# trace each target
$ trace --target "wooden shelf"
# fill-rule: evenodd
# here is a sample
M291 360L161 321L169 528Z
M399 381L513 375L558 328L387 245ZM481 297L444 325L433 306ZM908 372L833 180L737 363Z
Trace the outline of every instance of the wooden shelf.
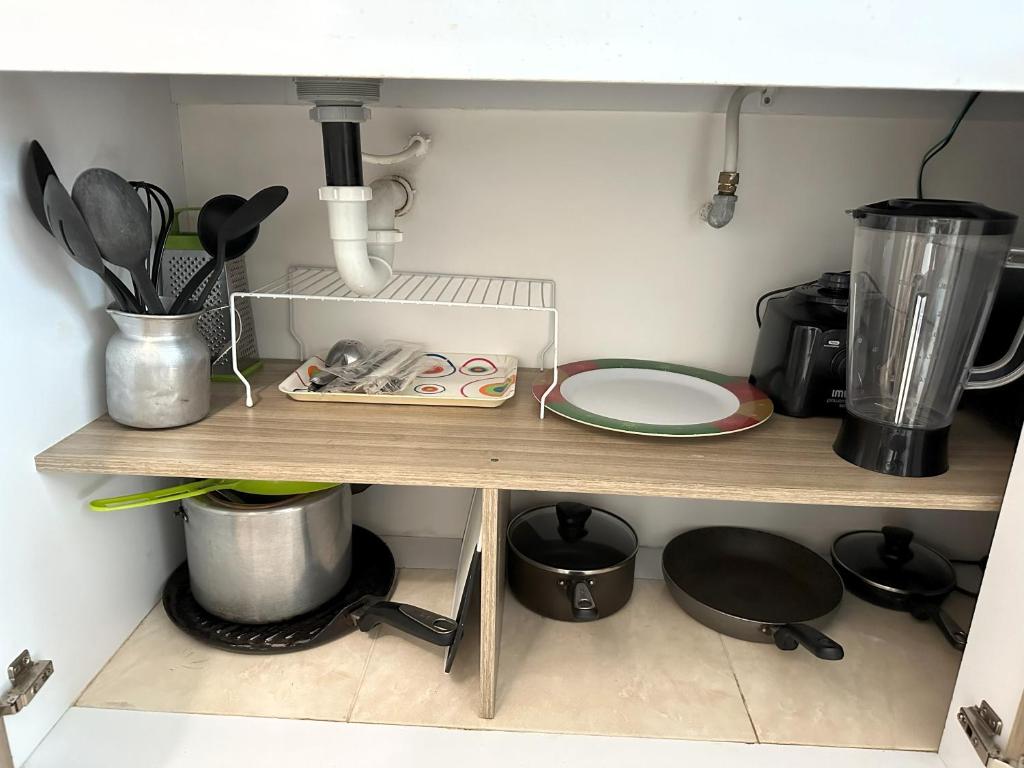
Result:
M942 476L924 479L890 478L852 466L835 456L830 447L838 425L835 420L774 417L763 426L738 435L680 440L637 437L592 429L551 415L540 421L530 389L541 373L521 368L517 394L511 402L494 409L303 403L291 400L276 389L295 363L270 360L253 380L257 407L245 408L239 384L215 384L213 412L199 424L170 430L136 430L120 426L104 415L35 457L38 470L105 474L329 481L554 491L860 506L978 510L999 510L1013 457L1013 442L969 414L962 414L951 435L951 469Z

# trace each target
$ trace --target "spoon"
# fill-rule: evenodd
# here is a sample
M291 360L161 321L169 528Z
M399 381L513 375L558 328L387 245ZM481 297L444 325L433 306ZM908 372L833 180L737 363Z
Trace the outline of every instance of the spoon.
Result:
M328 368L342 367L352 365L367 356L367 348L363 343L357 340L349 339L338 340L332 347L324 360ZM318 391L334 380L338 378L337 374L327 370L320 370L311 378L308 387L308 391Z
M196 301L189 305L190 311L197 311L204 306L227 261L239 258L253 245L258 235L259 225L281 205L287 197L288 189L282 186L271 186L260 191L247 201L233 195L222 195L212 199L203 206L197 222L197 233L206 252L215 257L197 271L182 290L172 307L172 313L181 308L206 279L208 281Z
M185 309L185 305L213 272L217 255L217 233L228 218L245 204L245 199L237 195L223 193L212 198L203 205L197 219L197 236L201 228L203 235L198 238L211 259L199 267L179 293L170 310L173 315ZM235 242L226 244L225 259L229 261L244 254L254 243L258 235L258 227Z
M151 217L138 195L127 181L112 171L101 168L91 168L78 175L72 190L72 199L77 205L90 229L101 254L110 263L127 269L132 276L137 290L148 313L156 315L165 315L164 306L149 275L146 264L153 242Z
M283 186L272 186L263 189L258 192L236 211L222 224L217 233L217 256L215 260L211 278L207 283L195 305L194 310L201 308L205 303L215 283L219 278L225 264L227 243L243 238L246 233L253 232L252 241L255 242L259 224L272 214L287 198L288 190ZM200 225L197 231L202 242L204 234ZM238 258L242 253L234 253L231 258ZM251 242L245 249L251 248Z
M46 182L42 198L44 214L50 230L75 262L100 276L113 295L116 303L122 311L138 313L142 310L127 288L103 263L99 250L87 225L72 199L57 177L53 175Z
M325 361L329 367L342 366L351 365L367 356L368 352L367 347L360 341L352 339L344 339L336 342L329 351Z

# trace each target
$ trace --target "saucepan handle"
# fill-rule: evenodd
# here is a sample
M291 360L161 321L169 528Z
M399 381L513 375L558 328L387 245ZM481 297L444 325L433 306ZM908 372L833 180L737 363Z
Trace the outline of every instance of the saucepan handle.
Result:
M601 617L595 600L586 579L577 578L569 581L567 588L568 598L570 603L573 616L576 621L592 621Z
M972 367L965 389L993 389L1010 383L1024 376L1024 361L1020 362L1015 368L1013 364L1024 341L1024 318L1021 323L1006 353L995 362L982 366ZM1024 248L1011 248L1008 253L1004 268L1013 269L1024 269Z
M448 617L411 605L387 601L371 602L365 607L353 612L353 620L359 629L366 632L383 623L432 644L444 647L451 646L456 636L457 622Z
M777 626L770 630L774 643L779 649L788 651L797 649L798 645L802 645L817 657L824 660L838 661L844 658L844 650L841 646L823 633L808 625L795 623Z

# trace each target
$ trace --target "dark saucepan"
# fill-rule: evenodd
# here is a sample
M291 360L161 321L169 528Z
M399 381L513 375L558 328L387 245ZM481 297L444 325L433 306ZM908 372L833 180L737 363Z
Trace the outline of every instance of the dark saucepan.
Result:
M508 527L508 579L513 592L526 607L544 616L565 621L590 621L610 615L624 606L632 593L635 561L638 545L636 533L628 523L612 513L575 502L562 502L530 509L515 517Z
M951 562L938 552L913 540L914 533L906 528L887 526L878 531L855 531L840 535L832 545L832 561L850 592L867 601L886 608L910 612L917 619L934 621L949 643L958 650L964 650L968 635L941 607L944 600L957 586L956 572Z

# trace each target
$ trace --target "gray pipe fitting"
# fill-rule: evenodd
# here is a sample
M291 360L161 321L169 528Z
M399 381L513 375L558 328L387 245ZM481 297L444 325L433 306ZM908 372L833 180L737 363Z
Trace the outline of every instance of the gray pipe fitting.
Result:
M734 214L737 198L735 195L716 194L712 198L711 203L701 212L705 214L703 217L709 225L715 228L721 228L728 224L732 219Z

